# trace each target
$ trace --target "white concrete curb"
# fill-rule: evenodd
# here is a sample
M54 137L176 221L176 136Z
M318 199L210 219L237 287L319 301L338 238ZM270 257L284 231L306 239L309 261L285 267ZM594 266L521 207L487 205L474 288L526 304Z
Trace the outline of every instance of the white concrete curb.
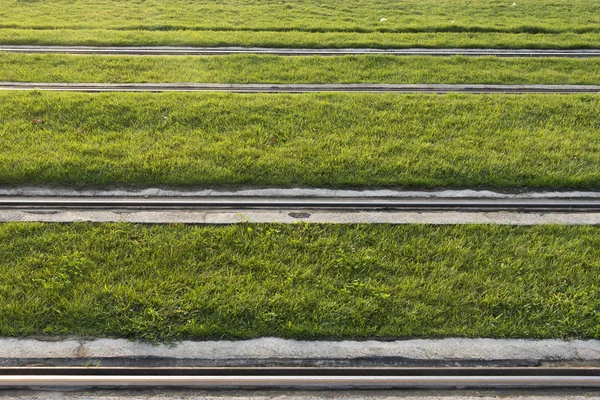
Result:
M459 338L386 341L303 341L274 338L265 338L236 341L183 341L173 345L165 344L156 345L119 339L73 340L49 341L5 338L0 340L0 359L49 359L53 358L72 359L86 358L159 357L181 359L239 360L284 359L290 360L323 359L337 359L346 360L360 358L398 357L415 360L451 360L496 361L500 360L575 361L595 362L600 361L600 340L575 340L569 341L555 340L493 339L463 339Z
M148 197L178 196L187 197L326 197L333 198L337 197L354 198L364 197L369 198L451 198L504 199L542 199L565 198L600 198L600 192L572 191L524 191L517 193L505 193L500 191L464 189L458 190L397 190L393 189L353 190L317 188L266 188L227 190L211 189L183 190L159 188L152 188L130 189L125 188L103 189L84 189L80 190L64 187L45 187L23 186L21 187L0 187L0 196L56 196L111 197L115 196Z
M504 212L386 212L382 211L364 212L341 211L337 212L309 211L298 212L261 210L255 211L184 211L180 210L170 211L88 211L80 210L58 211L41 211L1 210L0 215L0 222L54 222L59 223L92 222L102 223L115 222L157 224L177 223L188 224L205 224L218 225L248 223L273 223L292 224L300 222L308 223L355 224L419 224L442 225L478 224L517 225L525 226L553 224L570 225L600 225L600 213L534 213Z

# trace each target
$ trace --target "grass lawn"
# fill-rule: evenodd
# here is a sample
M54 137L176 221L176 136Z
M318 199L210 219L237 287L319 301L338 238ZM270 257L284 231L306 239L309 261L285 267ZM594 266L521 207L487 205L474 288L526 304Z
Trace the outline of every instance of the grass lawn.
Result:
M257 45L306 46L382 46L387 45L377 34L392 34L387 42L394 46L405 46L416 42L422 45L441 46L444 41L449 41L451 46L475 46L479 43L502 47L555 46L559 47L586 46L597 47L600 22L600 3L587 0L529 0L525 2L515 2L504 0L477 0L466 2L459 0L405 0L400 3L395 0L331 0L325 3L317 0L287 0L275 1L257 0L242 2L235 0L148 0L141 2L112 0L2 0L3 10L0 14L1 43L38 43L45 40L54 43L136 44ZM463 35L434 38L431 33ZM486 36L487 40L477 34L498 34L497 40L489 40L494 36ZM108 38L103 31L116 31ZM417 34L413 38L397 34ZM332 33L336 36L318 36ZM520 39L515 35L525 35Z
M136 30L222 30L336 32L374 32L378 31L397 32L526 32L531 33L600 32L600 3L587 0L533 0L513 5L511 1L497 0L477 0L466 2L459 0L407 0L400 3L394 0L331 0L326 3L315 0L288 0L276 1L256 0L245 2L234 0L146 0L142 2L114 0L3 0L4 12L0 20L0 28L54 28Z
M584 59L470 57L405 57L383 56L287 57L243 55L195 57L175 56L149 56L139 57L0 54L0 81L43 82L198 82L225 83L485 83L508 84L597 84L600 80L600 58Z
M356 187L537 187L600 189L600 97L591 95L468 95L326 94L276 95L272 94L126 93L95 94L38 92L0 92L0 185L37 184L90 186L113 185L146 186L150 185L201 186L245 185L279 186Z
M241 338L272 336L299 338L393 338L457 336L463 337L600 338L600 285L600 227L551 226L523 227L490 226L274 225L197 226L171 225L1 223L0 228L0 336L55 335L115 336L151 340L174 339Z
M0 28L0 43L7 45L71 45L104 46L205 46L285 47L298 48L341 48L345 47L368 48L413 48L417 47L436 48L510 48L559 49L600 48L600 33L575 33L571 32L546 34L473 32L431 32L409 33L379 32L287 32L265 31L191 31L187 30L169 31L137 30L116 30L100 29L88 30L66 29L20 29Z

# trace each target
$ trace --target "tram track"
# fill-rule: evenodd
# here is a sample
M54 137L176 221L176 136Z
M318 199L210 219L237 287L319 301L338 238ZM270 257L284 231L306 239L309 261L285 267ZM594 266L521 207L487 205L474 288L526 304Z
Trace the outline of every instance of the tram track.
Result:
M397 49L357 48L276 48L254 47L180 47L164 46L154 47L146 46L142 47L92 46L44 46L22 45L0 45L0 52L28 54L61 54L84 55L117 55L140 56L148 55L165 56L203 56L249 54L255 55L294 56L335 56L360 55L424 56L463 56L530 57L542 57L583 58L600 57L600 49L496 49L474 48L413 48Z
M600 368L500 368L496 367L466 368L314 368L268 368L221 367L217 368L107 368L101 367L87 368L25 367L17 368L0 368L0 388L83 388L174 388L247 389L371 389L502 389L600 388Z
M489 199L481 198L475 199L453 198L444 199L436 198L295 198L259 197L162 197L150 198L128 197L53 197L7 196L0 198L0 210L133 210L137 211L152 210L320 210L355 211L399 210L404 211L450 211L487 212L501 211L524 212L600 212L600 199Z
M514 85L458 84L223 84L201 83L57 83L35 82L0 82L0 90L9 91L30 91L34 90L45 91L94 92L219 92L242 93L304 93L327 92L362 93L424 93L437 94L456 93L479 94L528 94L532 93L567 94L600 93L600 85Z
M119 388L162 388L263 389L504 389L600 388L600 368L258 368L103 368L12 367L0 369L0 388ZM117 197L68 197L0 196L0 210L53 211L84 210L88 211L107 210L145 211L160 210L310 210L332 210L345 212L382 211L437 212L441 211L563 213L600 212L600 199L589 198L528 199L434 198L287 198L149 197L145 198ZM297 93L322 92L420 93L471 93L475 94L498 93L512 94L543 93L573 94L582 93L600 93L600 85L464 85L322 84L219 84L197 83L72 83L0 82L0 90L26 90L96 92L168 92ZM145 48L33 46L0 46L0 52L44 54L151 55L206 55L259 54L283 56L334 56L338 55L453 56L543 57L600 57L600 50L504 50L482 49L292 49L238 48Z

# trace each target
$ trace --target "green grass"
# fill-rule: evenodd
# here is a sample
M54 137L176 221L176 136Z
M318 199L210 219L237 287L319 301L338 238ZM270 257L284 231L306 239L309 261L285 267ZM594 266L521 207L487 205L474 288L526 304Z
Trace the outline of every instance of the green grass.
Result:
M600 189L600 97L591 95L439 95L347 94L265 95L164 93L160 94L113 93L101 94L35 92L2 92L0 98L0 185L37 184L92 186L115 184L137 186L160 185L191 186L256 185L275 186L362 187L398 186L411 187L543 187Z
M377 31L400 32L500 32L519 33L600 32L600 5L596 1L582 0L530 0L511 6L512 2L503 0L477 0L466 2L459 0L409 0L399 3L394 0L331 0L326 3L315 0L289 0L275 1L257 0L242 2L235 0L146 0L142 2L113 0L2 0L4 12L0 18L0 28L20 28L53 29L57 28L135 30L222 30L336 32L372 32Z
M600 262L600 227L560 226L514 227L496 226L268 225L203 226L163 225L10 223L0 225L0 336L59 335L112 336L152 340L227 338L270 336L297 338L396 338L423 337L600 338Z
M573 33L539 34L517 33L439 32L405 33L371 32L366 33L352 32L324 32L222 31L155 31L135 30L121 31L103 29L85 30L63 29L0 29L0 43L14 45L77 45L100 46L222 46L314 48L339 48L346 47L369 48L412 48L416 47L437 48L514 48L555 49L600 48L600 33Z
M498 34L502 41L511 42L511 46L520 46L525 44L514 42L514 35L523 34L528 37L524 40L537 46L572 46L579 42L577 35L600 34L600 5L597 1L581 0L529 0L515 3L505 0L477 0L466 2L459 0L407 0L400 3L394 0L331 0L325 3L315 0L289 0L275 1L257 0L242 2L235 0L148 0L141 2L113 0L1 0L0 28L6 29L2 43L19 41L32 44L45 39L58 44L57 36L71 42L102 41L106 44L142 44L147 39L153 44L206 44L218 42L231 45L249 41L269 45L279 41L283 46L306 45L324 46L329 40L335 46L383 44L374 34L417 34L413 40L441 42L446 39L431 39L431 33L469 34L458 40L456 36L450 40L453 46L464 45L471 34ZM399 45L409 37L392 36L392 41ZM111 38L106 38L104 31L117 31ZM598 47L598 42L584 40L589 46ZM45 37L49 31L52 36L55 29L55 38ZM575 35L570 40L559 35ZM332 33L338 36L316 36ZM539 35L551 35L546 40Z
M53 82L203 82L226 83L483 83L520 84L597 84L600 80L600 58L582 59L471 57L404 57L382 56L300 57L256 56L248 55L197 57L158 57L35 55L0 54L0 81Z

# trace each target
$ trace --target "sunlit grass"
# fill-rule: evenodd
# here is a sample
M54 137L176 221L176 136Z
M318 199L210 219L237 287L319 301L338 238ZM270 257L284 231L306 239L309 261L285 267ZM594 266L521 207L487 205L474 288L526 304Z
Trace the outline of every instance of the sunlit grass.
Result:
M247 2L202 0L148 0L141 2L105 0L3 0L1 8L7 11L0 14L0 43L26 44L154 45L324 47L523 47L599 47L600 6L596 1L580 0L529 0L522 2L499 0L482 0L466 2L458 0L407 0L400 3L394 0L333 0L325 3L316 0L272 1L260 0Z
M110 93L100 94L36 92L26 93L0 93L0 184L101 185L135 185L217 186L228 185L351 187L401 186L410 187L509 187L600 188L600 98L592 95L413 95L391 94L314 94L292 95L163 93L159 94Z
M564 33L542 34L515 33L444 32L399 33L373 32L362 33L356 32L297 32L241 31L167 31L117 30L98 29L88 30L58 29L0 29L0 43L15 45L58 45L119 46L222 46L315 48L341 47L376 48L413 48L417 47L438 48L523 48L542 49L563 48L567 49L588 48L599 48L600 33Z
M0 225L0 336L58 335L112 336L152 340L174 339L241 338L272 336L296 338L398 338L421 337L600 338L599 258L600 229L596 227L552 226L522 227L481 226L284 225L186 226L152 226L117 224L61 224L15 223Z
M384 56L288 57L241 55L196 57L174 56L146 56L142 57L110 56L26 55L0 54L0 81L57 82L202 82L225 83L486 83L509 84L596 84L600 82L600 58L584 59L472 57L406 57Z
M326 3L316 0L271 1L261 0L242 2L234 0L146 0L142 2L106 0L80 0L76 2L65 0L3 0L3 9L10 12L3 13L0 19L0 28L71 28L83 30L96 29L168 31L187 30L334 32L474 32L527 33L599 32L600 16L600 6L596 1L582 0L529 0L525 2L515 2L500 0L482 0L467 2L459 0L407 0L400 3L394 0L331 0Z

